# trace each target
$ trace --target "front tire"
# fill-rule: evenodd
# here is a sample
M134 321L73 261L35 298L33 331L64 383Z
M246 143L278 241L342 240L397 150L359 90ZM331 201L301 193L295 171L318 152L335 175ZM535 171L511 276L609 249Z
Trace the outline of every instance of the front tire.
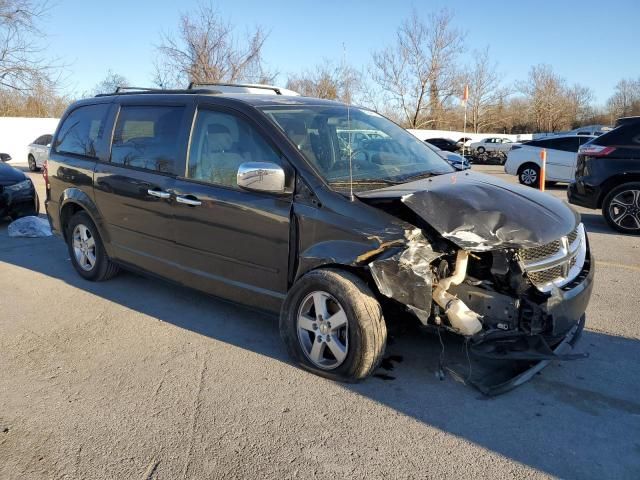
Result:
M520 168L518 172L518 176L519 182L523 185L531 187L538 187L539 183L540 175L540 169L537 165L533 164L525 164Z
M476 149L477 153L481 155L485 153L486 151L485 147L484 147L481 146Z
M111 278L118 273L119 268L115 263L111 261L106 252L103 242L95 225L89 215L85 211L81 211L73 215L69 223L66 236L67 240L68 249L72 264L80 276L89 281L103 281Z
M640 234L640 182L630 182L619 186L611 190L606 196L603 202L602 211L604 218L611 227L617 231L629 234Z
M383 357L386 345L387 332L381 306L363 280L351 273L334 269L320 269L309 272L296 282L288 293L280 315L280 332L289 354L296 363L303 368L324 377L339 381L356 382L367 377L377 368Z

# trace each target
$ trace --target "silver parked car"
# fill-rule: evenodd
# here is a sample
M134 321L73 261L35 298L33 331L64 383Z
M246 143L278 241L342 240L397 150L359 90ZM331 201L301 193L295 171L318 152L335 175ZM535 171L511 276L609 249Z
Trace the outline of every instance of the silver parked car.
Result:
M49 149L51 144L52 138L52 134L46 134L39 137L28 146L28 166L30 171L36 171L42 168L49 153Z

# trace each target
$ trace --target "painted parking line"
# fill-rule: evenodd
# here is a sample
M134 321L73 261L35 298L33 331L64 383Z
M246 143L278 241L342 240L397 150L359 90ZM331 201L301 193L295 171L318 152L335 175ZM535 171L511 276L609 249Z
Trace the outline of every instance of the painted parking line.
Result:
M629 265L603 261L596 261L596 265L608 267L618 268L636 271L640 272L640 266L636 265Z

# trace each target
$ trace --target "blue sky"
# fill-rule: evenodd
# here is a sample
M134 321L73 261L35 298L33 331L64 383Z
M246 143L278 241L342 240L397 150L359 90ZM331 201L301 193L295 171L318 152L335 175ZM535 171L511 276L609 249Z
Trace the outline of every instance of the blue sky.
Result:
M260 25L270 32L264 54L268 65L280 72L282 84L288 73L311 67L325 58L341 59L342 43L346 44L348 60L356 66L366 66L373 51L383 47L393 40L396 28L414 7L425 16L445 6L454 12L456 26L466 32L467 57L476 49L481 49L488 45L506 84L525 78L530 67L539 63L548 63L570 83L580 83L593 89L597 102L604 103L620 78L640 77L640 57L636 50L640 16L639 0L523 1L428 1L372 0L367 1L301 0L288 2L276 0L250 1L217 1L220 12L234 24L240 34L255 25ZM48 35L49 52L67 65L66 77L67 89L76 94L89 90L104 77L108 69L124 75L136 86L150 85L155 48L160 40L160 33L176 29L180 13L195 8L196 1L125 1L57 0L42 27Z

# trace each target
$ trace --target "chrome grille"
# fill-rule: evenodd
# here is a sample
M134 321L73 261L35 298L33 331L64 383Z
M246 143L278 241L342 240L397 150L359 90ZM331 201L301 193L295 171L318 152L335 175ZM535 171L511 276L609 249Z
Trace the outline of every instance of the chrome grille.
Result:
M518 254L521 264L528 278L540 291L547 292L556 287L561 287L571 281L581 272L586 256L586 239L583 225L579 224L577 228L566 236L542 246L519 250Z
M548 269L535 272L528 273L529 278L536 286L541 285L545 285L550 283L554 281L561 280L563 276L563 270L562 266L557 266Z
M522 260L526 262L535 261L551 256L557 253L561 248L561 244L560 240L556 240L545 245L520 250L520 256Z

